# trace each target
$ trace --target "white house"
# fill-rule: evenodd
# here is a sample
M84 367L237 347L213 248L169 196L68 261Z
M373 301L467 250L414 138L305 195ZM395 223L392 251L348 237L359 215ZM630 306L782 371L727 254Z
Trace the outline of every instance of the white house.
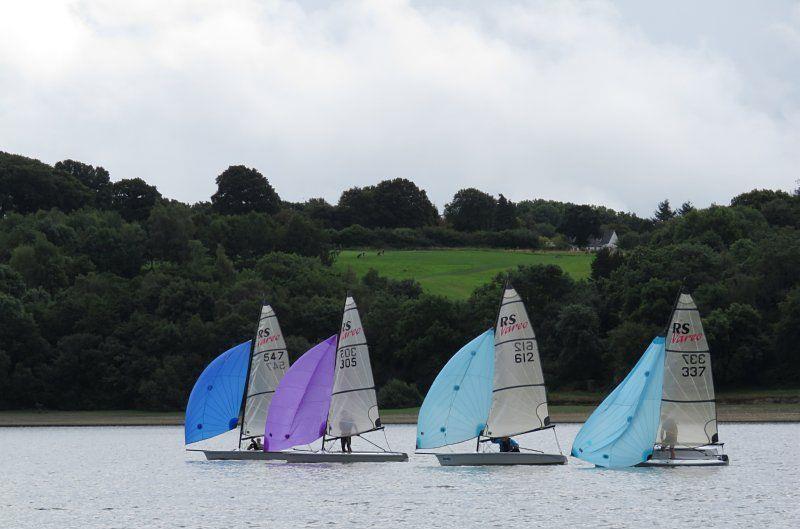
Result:
M615 230L604 230L600 238L589 239L587 246L587 249L591 251L599 251L605 248L612 249L617 249L618 243L618 237Z

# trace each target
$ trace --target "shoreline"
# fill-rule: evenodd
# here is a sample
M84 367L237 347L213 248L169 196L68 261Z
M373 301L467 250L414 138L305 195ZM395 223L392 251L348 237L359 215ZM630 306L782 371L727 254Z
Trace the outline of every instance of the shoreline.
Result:
M137 426L183 426L184 412L98 411L24 411L0 411L0 427L42 427ZM800 403L763 404L718 404L718 419L720 423L793 422L800 422ZM552 423L582 423L596 407L592 405L550 405ZM383 424L415 424L417 420L416 410L383 410L381 417Z

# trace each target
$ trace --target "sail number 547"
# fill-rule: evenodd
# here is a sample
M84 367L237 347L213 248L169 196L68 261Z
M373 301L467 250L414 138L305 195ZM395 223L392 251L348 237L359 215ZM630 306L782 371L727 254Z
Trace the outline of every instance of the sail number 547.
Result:
M535 345L533 341L523 341L514 343L514 359L515 363L520 363L535 362Z

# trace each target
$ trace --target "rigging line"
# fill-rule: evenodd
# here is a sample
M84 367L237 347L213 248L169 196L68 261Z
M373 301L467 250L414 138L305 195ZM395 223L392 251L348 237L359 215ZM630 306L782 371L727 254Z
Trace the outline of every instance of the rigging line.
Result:
M553 432L554 438L556 442L559 452L560 455L563 455L563 452L559 442L558 437L556 432L555 427L552 428Z
M387 450L366 438L364 437L360 434L356 435L363 440L367 442L384 452L387 452Z

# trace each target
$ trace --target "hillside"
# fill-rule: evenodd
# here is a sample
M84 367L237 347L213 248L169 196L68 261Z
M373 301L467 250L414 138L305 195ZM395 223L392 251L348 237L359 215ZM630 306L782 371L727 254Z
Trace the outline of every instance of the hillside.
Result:
M575 280L588 278L591 272L591 265L594 255L580 252L535 252L496 250L439 249L427 250L387 251L380 256L375 250L365 250L363 256L361 250L343 250L334 264L340 270L352 269L359 278L372 268L382 275L393 279L413 279L419 282L426 292L445 296L455 299L465 299L478 287L488 282L499 273L523 265L557 265Z

